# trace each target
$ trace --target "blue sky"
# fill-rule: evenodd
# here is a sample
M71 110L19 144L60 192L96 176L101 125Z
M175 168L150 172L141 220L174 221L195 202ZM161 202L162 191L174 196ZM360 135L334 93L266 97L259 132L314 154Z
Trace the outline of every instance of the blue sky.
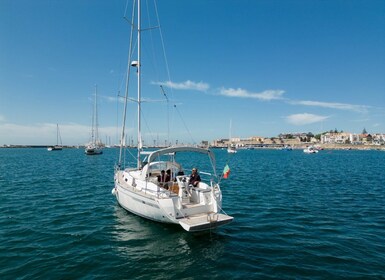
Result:
M145 144L162 143L167 139L172 142L190 143L229 137L230 119L232 123L231 133L232 137L273 136L287 132L319 132L336 129L359 134L365 128L369 133L385 132L385 0L289 0L249 0L229 1L198 0L190 1L164 0L157 3L169 74L162 74L159 62L152 59L152 55L162 53L155 44L160 41L154 31L143 33L143 44L153 42L143 47L143 98L149 102L143 104L143 136ZM123 92L129 42L129 25L123 18L126 9L130 13L131 0L126 8L126 0L103 1L99 0L64 1L53 0L0 0L0 144L54 144L56 140L56 124L59 124L63 144L84 144L89 140L94 88L97 83L99 98L99 128L102 141L116 143L120 129L122 106L117 97L119 91ZM134 105L129 104L128 133L136 140L134 129L135 117ZM167 103L159 88L161 83L169 99ZM156 25L155 21L148 23L143 18L143 27Z

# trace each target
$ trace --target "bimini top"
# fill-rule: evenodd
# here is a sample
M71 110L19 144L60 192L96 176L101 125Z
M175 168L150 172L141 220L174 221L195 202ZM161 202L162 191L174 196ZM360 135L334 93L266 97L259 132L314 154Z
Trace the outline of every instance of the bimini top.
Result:
M151 152L147 159L147 162L150 163L157 160L157 158L163 155L175 154L181 152L194 152L198 153L207 154L209 157L213 166L215 166L215 156L213 152L211 150L203 148L188 146L177 146L173 147L170 147L162 149L161 149Z

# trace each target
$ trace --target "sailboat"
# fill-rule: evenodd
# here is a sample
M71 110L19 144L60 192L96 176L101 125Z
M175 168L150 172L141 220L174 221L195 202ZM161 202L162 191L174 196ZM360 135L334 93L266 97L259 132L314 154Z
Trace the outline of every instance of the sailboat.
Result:
M103 153L103 145L99 138L98 131L98 122L97 101L97 86L95 86L94 103L93 113L92 117L91 134L91 141L86 145L85 150L85 154L88 155L98 155Z
M56 142L57 144L53 146L48 147L47 150L50 151L55 151L62 150L62 142L61 138L58 123L57 126L57 140ZM59 139L60 141L60 146L59 143Z
M122 160L125 140L125 126L127 111L128 91L128 79L127 79L120 145L119 160L115 167L114 178L114 187L112 191L119 205L128 211L143 218L162 223L179 225L188 232L193 232L210 230L229 223L233 220L233 217L226 215L222 209L222 194L219 183L220 177L216 172L214 153L208 149L191 146L172 146L149 152L143 151L141 135L141 80L141 39L140 0L137 0L138 12L137 25L132 24L131 39L132 43L133 33L137 33L137 60L130 62L131 66L136 68L137 80L137 117L137 143L136 166L131 168L125 166ZM184 173L199 163L194 160L202 157L207 159L208 164L202 165L203 171L198 171L202 179L197 185L191 186L190 177ZM165 169L170 176L170 181L161 184L158 179ZM132 44L131 42L129 54L131 54ZM186 162L186 158L195 161ZM128 65L127 78L130 71Z
M229 141L227 151L229 153L237 153L237 151L236 147L232 142L231 132L232 128L232 121L230 120L229 138Z

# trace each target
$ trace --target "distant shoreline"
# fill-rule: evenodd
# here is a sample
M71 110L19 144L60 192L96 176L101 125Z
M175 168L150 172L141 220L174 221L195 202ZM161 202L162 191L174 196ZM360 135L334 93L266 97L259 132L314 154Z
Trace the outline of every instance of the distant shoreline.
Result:
M309 146L315 145L322 150L380 150L385 151L385 145L363 145L341 144L322 144L305 143L301 144L297 144L289 146L294 150L303 149ZM282 149L285 145L269 144L264 144L260 146L250 147L243 147L237 148L241 150L246 149ZM17 148L43 148L45 149L53 145L6 145L4 146L0 146L0 148L8 149ZM61 146L65 149L81 149L85 147L82 145L69 145L65 146ZM210 148L215 149L227 149L227 147L219 146L210 146ZM146 148L163 148L165 147L150 147L150 146ZM118 147L112 146L111 148L120 148Z
M4 146L0 146L0 148L46 148L54 146L52 145L8 145ZM64 150L64 148L68 149L75 148L75 149L79 148L83 148L84 146L69 145L67 146L62 146Z

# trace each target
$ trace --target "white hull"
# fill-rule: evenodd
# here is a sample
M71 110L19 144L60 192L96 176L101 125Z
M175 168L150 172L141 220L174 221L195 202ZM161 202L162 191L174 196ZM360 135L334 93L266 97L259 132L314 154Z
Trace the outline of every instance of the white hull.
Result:
M199 183L199 187L193 188L188 187L189 176L181 175L175 177L175 181L169 182L169 191L157 185L156 172L147 173L146 167L140 170L136 169L130 170L129 169L116 171L114 179L115 186L112 192L121 206L128 211L144 218L162 223L177 224L181 225L185 230L191 232L209 230L231 222L234 218L221 213L222 194L218 184L214 183L207 184L203 181Z
M311 154L312 153L318 153L318 149L317 151L316 149L312 147L307 147L309 148L306 148L302 151L305 153Z
M229 153L237 153L237 150L233 148L228 148L227 151Z
M60 146L56 146L52 147L48 147L47 150L50 151L57 151L62 150L62 147Z
M90 145L85 148L85 154L88 155L95 155L102 154L103 152L103 148L99 146L91 145Z
M154 198L147 197L139 194L132 190L123 187L116 183L115 188L116 192L115 193L116 198L120 206L121 206L128 211L144 218L159 222L166 223L172 223L176 224L178 222L173 218L169 220L161 208L158 201ZM170 198L167 200L171 200Z

